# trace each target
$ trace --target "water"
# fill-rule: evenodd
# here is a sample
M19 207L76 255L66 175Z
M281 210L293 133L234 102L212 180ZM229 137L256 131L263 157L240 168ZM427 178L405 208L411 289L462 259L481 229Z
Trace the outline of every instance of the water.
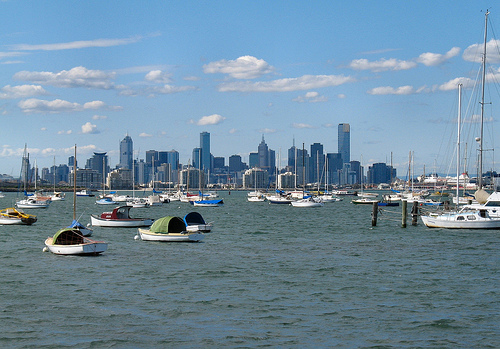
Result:
M60 256L42 252L44 239L72 220L72 194L63 202L53 202L47 210L30 210L40 218L34 226L0 226L0 269L2 274L0 293L0 347L5 348L156 348L160 347L185 348L318 348L500 348L499 248L500 231L432 230L423 226L400 228L400 215L393 216L398 220L384 220L384 213L375 228L371 227L371 206L351 205L348 199L318 208L303 208L246 202L246 192L220 192L226 206L219 208L195 208L180 202L147 209L132 209L130 215L157 218L167 215L182 216L192 210L197 210L216 226L202 243L159 243L134 240L136 228L95 228L93 237L109 242L108 250L99 257ZM95 198L78 198L78 214L86 225L91 213L99 213L111 207L94 205ZM7 192L7 197L0 200L2 208L12 205L15 195Z

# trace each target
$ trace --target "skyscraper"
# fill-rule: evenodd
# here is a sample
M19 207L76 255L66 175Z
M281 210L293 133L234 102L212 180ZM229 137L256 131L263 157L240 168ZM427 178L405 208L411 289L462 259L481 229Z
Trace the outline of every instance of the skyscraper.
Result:
M263 169L269 170L269 150L267 144L265 143L264 136L262 136L262 140L258 147L258 152L259 164L258 166Z
M127 134L125 138L120 142L120 161L118 167L121 168L132 169L133 165L133 142L131 137Z
M351 125L342 123L338 125L338 152L339 154L340 152L343 163L350 163L350 126Z
M211 163L210 142L210 133L206 132L202 132L201 134L200 132L200 155L201 159L200 163L200 167L203 171L207 172L211 170Z

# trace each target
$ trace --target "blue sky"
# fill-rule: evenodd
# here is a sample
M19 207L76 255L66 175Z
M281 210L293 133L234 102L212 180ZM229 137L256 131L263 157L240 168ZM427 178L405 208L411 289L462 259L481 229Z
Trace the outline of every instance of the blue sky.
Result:
M127 133L132 137L138 158L144 158L147 150L178 150L183 163L187 162L203 131L210 132L212 155L227 157L238 153L248 162L248 153L256 151L263 134L269 147L286 162L286 152L294 140L297 146L321 142L326 152L337 152L337 124L351 124L351 160L362 160L365 166L377 162L390 162L391 151L399 175L405 175L410 150L414 152L415 172L448 171L449 164L445 154L453 142L457 104L456 86L459 79L469 88L479 69L476 47L483 42L484 11L492 4L482 1L356 1L21 1L0 1L0 102L1 128L0 173L19 176L23 148L27 143L32 161L36 159L39 167L51 167L55 155L57 163L66 163L76 143L80 165L96 151L108 151L113 165L118 163L119 143ZM498 71L498 51L491 49L488 56L494 72ZM492 7L490 17L493 31L500 15ZM493 134L496 119L491 111L487 131ZM472 94L472 89L466 88L463 94Z

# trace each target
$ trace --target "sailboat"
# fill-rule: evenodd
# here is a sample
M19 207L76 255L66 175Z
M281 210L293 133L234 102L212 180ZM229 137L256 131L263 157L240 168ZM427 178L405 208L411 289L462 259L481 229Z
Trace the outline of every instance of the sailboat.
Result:
M45 241L45 246L44 251L49 251L55 254L66 255L97 255L107 250L107 243L103 241L95 241L88 238L92 231L86 228L76 220L76 149L76 143L75 145L75 159L73 171L73 181L74 185L73 196L73 221L71 225L57 231L52 237L48 237Z
M53 201L60 201L65 200L65 194L61 192L57 192L56 189L56 171L55 160L55 156L54 159L54 167L53 182L54 188L53 193L50 197L52 202Z
M25 198L17 202L16 202L15 206L21 209L48 208L51 202L50 197L41 197L37 191L37 167L35 161L35 194L28 194L26 190L27 173L28 173L27 169L25 168L28 163L29 155L27 153L27 149L26 144L24 150L22 167L24 179L24 192Z
M473 229L500 229L500 218L496 217L492 217L489 210L484 207L464 207L460 210L457 202L456 210L448 213L439 214L435 213L431 213L421 216L422 221L427 227L436 228ZM485 13L485 25L484 44L482 64L482 85L481 108L481 133L479 139L479 150L478 189L475 194L476 200L483 203L487 200L482 201L480 197L487 198L488 194L482 189L483 139L484 103L484 92L485 78L486 56L487 22L489 11ZM458 137L457 146L457 180L459 177L460 141L461 107L461 85L459 85ZM459 189L458 180L457 181L457 198Z

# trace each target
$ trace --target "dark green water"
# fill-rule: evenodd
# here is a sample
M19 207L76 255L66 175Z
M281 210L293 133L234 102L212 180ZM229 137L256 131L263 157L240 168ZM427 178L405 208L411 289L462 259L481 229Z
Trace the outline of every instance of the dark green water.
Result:
M316 209L246 202L246 192L220 192L226 206L218 208L193 208L188 204L176 202L148 209L131 209L131 215L158 218L168 215L183 216L191 210L197 210L216 227L201 243L158 243L135 240L136 228L95 228L93 238L109 242L108 251L97 257L59 256L42 252L44 239L72 220L72 194L63 202L53 202L47 210L30 210L40 218L34 226L0 226L0 267L1 273L0 304L0 348L196 348L333 348L500 348L500 257L500 231L432 230L423 226L400 228L400 214L389 216L396 220L379 220L377 227L371 228L371 206L353 206L348 199ZM86 225L91 213L100 213L111 208L93 204L96 198L78 198L78 215ZM2 208L12 205L15 194L8 193L0 202Z

